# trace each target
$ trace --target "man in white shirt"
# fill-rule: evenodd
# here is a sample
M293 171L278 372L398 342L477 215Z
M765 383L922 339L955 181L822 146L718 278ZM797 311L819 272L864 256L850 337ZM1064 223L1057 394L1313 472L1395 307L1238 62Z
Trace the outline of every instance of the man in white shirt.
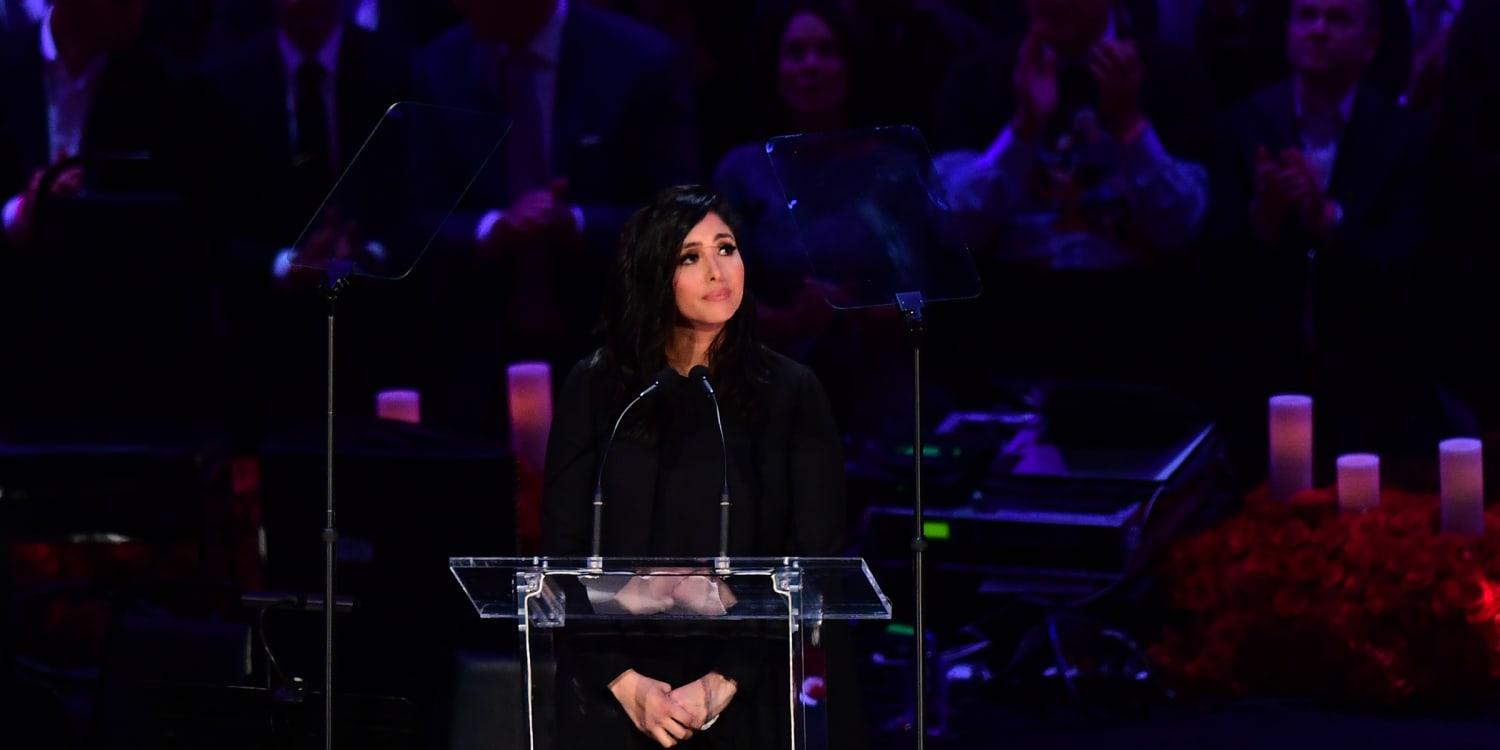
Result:
M1426 133L1421 119L1367 79L1381 36L1382 15L1375 0L1293 0L1288 33L1291 77L1228 111L1216 129L1210 234L1203 259L1219 273L1205 288L1222 320L1214 335L1226 384L1223 420L1233 458L1253 477L1264 459L1264 398L1275 392L1311 393L1319 400L1318 439L1320 455L1364 450L1394 457L1424 457L1443 434L1465 434L1463 413L1442 397L1434 373L1422 286L1431 264L1422 247L1431 228Z
M11 79L6 87L38 90L36 76L39 72L43 100L38 112L34 95L11 98L0 112L0 131L8 131L22 175L0 175L0 189L10 196L3 207L4 234L12 246L29 245L32 232L32 220L43 173L51 163L80 155L86 145L101 146L90 138L92 127L110 127L94 121L96 98L109 60L130 48L140 33L145 11L145 0L57 0L38 25L23 25L7 35L19 45L30 46L6 55L0 75ZM82 176L76 169L60 175L50 186L58 193L76 192ZM38 117L45 117L45 143L36 140Z
M192 176L194 134L186 128L187 94L181 69L142 36L146 0L56 0L39 21L9 31L0 43L0 191L4 228L0 233L6 289L0 289L0 350L8 354L0 390L16 397L0 405L6 428L39 429L153 430L207 419L212 352L210 275L194 265L205 256L193 235ZM136 419L143 404L150 404L150 420ZM76 190L78 199L58 198Z
M383 248L368 235L347 238L350 242L295 243L385 110L405 96L405 57L364 29L344 21L340 0L276 0L275 27L209 60L205 72L207 130L216 136L215 228L223 236L236 429L252 443L263 429L317 419L323 410L321 297L314 287L325 278L318 267L333 259L332 251L345 246L356 255L344 259L375 262L368 250ZM341 347L350 411L369 410L374 388L391 385L361 331L391 339L403 338L372 303L377 294L368 283L341 305L341 317L348 321ZM361 228L378 231L376 214L390 217L398 211L384 203L378 210L360 201L372 195L398 194L394 185L348 185L339 191L343 195L369 188L345 208Z

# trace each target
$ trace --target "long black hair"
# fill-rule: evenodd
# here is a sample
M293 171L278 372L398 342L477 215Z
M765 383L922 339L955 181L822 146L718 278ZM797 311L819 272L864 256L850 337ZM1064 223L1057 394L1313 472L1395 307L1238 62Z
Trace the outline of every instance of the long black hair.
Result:
M736 232L737 218L725 200L709 188L699 185L685 185L665 189L627 221L622 232L621 244L605 289L601 327L604 344L597 357L596 396L616 411L641 391L659 371L667 367L666 350L679 317L673 285L674 274L680 263L682 245L693 228L712 212ZM747 289L740 305L711 344L706 355L722 408L751 424L759 421L761 400L769 373L767 356L755 333L755 302ZM641 418L631 419L624 434L653 442L661 426L646 416L655 410L643 409Z

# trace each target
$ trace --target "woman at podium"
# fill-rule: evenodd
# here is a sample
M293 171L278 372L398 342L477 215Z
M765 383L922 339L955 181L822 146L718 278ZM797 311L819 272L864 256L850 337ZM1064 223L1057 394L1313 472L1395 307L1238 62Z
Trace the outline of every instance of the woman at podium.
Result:
M845 533L845 490L841 442L823 386L809 369L763 346L756 337L754 303L745 290L745 274L730 209L718 195L701 185L668 188L632 217L625 228L604 299L603 346L572 369L560 393L547 449L543 514L543 551L554 557L593 554L595 492L603 498L599 552L607 559L658 557L713 559L718 556L831 556L841 552ZM778 674L768 638L709 631L694 623L651 622L630 631L608 627L582 634L574 626L558 643L557 747L784 747L788 705L785 659ZM730 508L725 526L720 503L726 488Z

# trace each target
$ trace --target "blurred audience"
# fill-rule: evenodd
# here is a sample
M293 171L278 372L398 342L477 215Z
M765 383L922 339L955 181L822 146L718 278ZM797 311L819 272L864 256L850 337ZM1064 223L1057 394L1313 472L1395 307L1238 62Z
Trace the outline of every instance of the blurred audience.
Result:
M816 279L807 251L812 243L822 242L817 251L837 251L836 244L846 243L850 252L878 250L873 242L863 246L854 238L865 236L857 216L842 214L828 225L797 226L787 202L812 196L785 195L783 181L768 158L764 139L736 146L715 168L712 183L740 214L738 239L747 268L747 284L756 297L761 335L769 345L818 369L826 379L843 384L829 394L842 427L866 433L881 431L885 423L910 430L910 420L889 395L892 387L906 388L904 375L909 366L898 320L886 310L834 310L858 303L856 292L827 279ZM882 121L872 100L868 61L850 16L836 3L811 0L763 4L756 34L755 107L764 133L815 133L865 127ZM864 183L845 196L853 203ZM869 409L870 403L884 403L891 408ZM785 189L796 192L809 186L787 185Z
M28 244L39 191L45 187L58 192L76 192L84 186L82 169L69 169L44 186L43 174L50 166L85 153L143 153L181 168L184 145L189 139L182 127L185 71L140 37L146 6L145 0L57 0L38 23L14 27L0 42L0 152L0 194L11 196L4 205L4 232L12 246Z
M1184 52L1133 36L1129 14L1114 0L1027 0L1030 27L1017 38L954 70L943 92L942 142L960 147L938 158L954 211L986 274L993 364L1010 376L1161 381L1181 379L1180 362L1187 357L1184 278L1179 257L1196 238L1208 207L1208 177L1202 165L1190 159L1212 100Z
M946 0L842 0L852 17L862 45L881 52L868 58L864 75L871 81L880 82L873 90L881 96L880 107L885 124L911 125L930 133L936 125L937 96L950 67L959 60L971 57L990 42L990 35L971 19L949 6Z
M1328 460L1343 452L1376 452L1390 457L1428 455L1438 440L1464 429L1469 420L1438 385L1425 339L1423 283L1430 272L1421 252L1429 219L1427 184L1421 176L1429 145L1421 121L1366 78L1381 38L1376 0L1293 0L1289 29L1290 78L1260 93L1229 112L1216 129L1218 148L1213 167L1214 211L1209 249L1220 276L1207 292L1223 307L1219 335L1228 380L1226 422L1246 452L1263 460L1266 397L1277 392L1304 392L1316 395L1319 440Z
M751 117L726 117L721 110L708 104L720 99L726 91L745 91L751 86L752 60L756 53L752 36L761 2L707 3L690 0L618 0L601 3L638 18L665 34L680 48L692 83L702 144L702 165L712 165L724 156L730 148L751 138L765 136L756 127L761 124Z
M598 314L599 289L625 218L659 187L693 180L700 171L695 109L679 50L664 36L639 22L576 0L460 0L464 22L417 53L414 65L414 98L435 104L502 113L513 123L493 162L480 174L445 231L447 267L435 269L434 312L440 337L435 412L456 426L504 433L504 365L519 358L549 361L560 378L586 352ZM433 143L413 184L461 185L486 156L489 140L481 136L476 143Z
M1231 106L1285 77L1288 72L1285 49L1288 7L1283 0L1203 0L1196 23L1195 47L1209 74L1218 103L1224 107Z
M9 364L1 375L5 432L65 434L72 421L98 429L106 411L120 417L112 427L146 433L177 420L183 409L205 416L211 411L195 398L207 384L196 379L215 366L212 325L175 338L191 322L206 322L213 311L192 305L190 322L174 304L216 282L212 269L195 266L201 255L188 246L196 221L190 206L178 205L192 178L196 135L186 124L188 101L184 68L142 35L147 0L57 0L47 8L12 4L5 15L13 24L0 39L0 195L3 202L0 267L0 345ZM121 425L126 415L156 414L158 424ZM166 399L176 389L182 399L161 400L152 410L131 400ZM98 197L120 191L135 192L128 200L109 202ZM119 364L139 357L130 368Z
M179 56L194 60L205 59L256 36L271 32L276 24L275 0L150 0L151 11L148 17L148 29ZM383 45L408 51L428 42L460 21L457 11L450 2L427 0L336 0L342 21L380 36Z
M1188 334L1193 297L1242 322L1223 343L1245 361L1224 401L1257 412L1266 387L1327 388L1366 367L1414 392L1411 434L1452 423L1430 384L1436 367L1493 423L1500 380L1464 358L1495 319L1484 303L1498 273L1485 220L1500 174L1493 137L1492 3L1454 0L1074 0L843 0L724 3L648 0L0 0L0 304L7 355L23 361L39 350L36 207L134 180L69 158L150 154L167 186L189 187L181 217L229 287L228 343L237 356L225 387L243 433L322 410L320 256L343 251L371 272L402 266L369 217L327 216L298 243L324 196L381 113L398 98L503 116L514 124L400 295L366 282L346 302L347 410L366 411L369 388L402 382L424 389L429 422L469 430L504 432L504 364L521 359L546 359L560 371L587 349L597 314L595 290L625 216L660 185L705 179L701 167L745 215L741 238L768 340L838 381L900 356L890 314L835 312L851 292L816 281L764 145L769 137L911 123L925 135L985 282L985 296L962 308L982 316L951 348L983 359L982 391L991 377L1155 381L1202 395L1211 363ZM386 219L438 220L421 196L457 196L503 128L478 118L465 136L422 139L410 173L343 190ZM121 237L115 257L161 257L141 239ZM1425 338L1432 316L1467 321ZM73 222L55 239L75 244L88 224Z
M1290 0L1204 0L1198 20L1197 45L1201 59L1208 66L1220 107L1228 108L1290 74L1287 55L1287 32L1291 5ZM1406 89L1412 74L1413 56L1420 48L1413 45L1412 28L1407 11L1407 0L1376 0L1373 9L1381 28L1381 42L1365 76L1367 82L1396 96Z
M339 237L352 221L369 229L379 215L396 209L395 204L350 206L350 185L342 189L337 208L349 212L324 232L311 232L293 249L336 181L391 103L405 98L407 70L399 49L343 18L340 0L274 0L274 27L209 59L203 75L205 128L217 136L214 145L216 222L224 240L228 293L228 317L235 354L231 373L239 432L252 437L267 428L316 423L324 412L325 298L316 291L323 267L336 260L359 261L374 272L364 237ZM346 408L369 407L381 377L391 377L391 362L372 361L377 351L391 351L402 336L379 325L380 305L359 304L372 292L362 287L345 300L340 350ZM336 219L327 211L320 216L324 224ZM373 327L383 344L375 346Z

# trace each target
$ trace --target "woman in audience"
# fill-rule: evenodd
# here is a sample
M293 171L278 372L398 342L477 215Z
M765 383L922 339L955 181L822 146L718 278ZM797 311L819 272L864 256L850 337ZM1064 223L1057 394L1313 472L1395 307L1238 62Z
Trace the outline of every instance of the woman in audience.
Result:
M911 427L900 409L856 409L874 397L866 388L886 385L893 379L874 376L872 367L901 366L901 330L889 307L839 312L834 309L862 302L857 289L816 279L806 248L816 242L819 254L859 252L857 237L869 230L855 221L826 222L819 226L797 226L787 204L800 196L784 194L782 182L766 153L766 140L756 140L734 148L716 167L712 183L743 216L739 237L746 250L747 282L758 299L760 328L767 344L812 367L826 381L842 384L831 394L836 416L846 431L870 434ZM805 0L779 3L761 15L757 30L763 137L853 129L878 122L870 91L863 84L860 64L864 58L848 17L833 3Z

